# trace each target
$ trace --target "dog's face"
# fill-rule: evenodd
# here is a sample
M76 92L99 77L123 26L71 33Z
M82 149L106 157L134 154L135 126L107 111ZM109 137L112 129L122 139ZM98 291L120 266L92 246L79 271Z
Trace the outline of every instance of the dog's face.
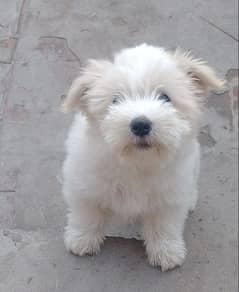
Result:
M223 86L223 82L217 78L212 70L201 61L192 59L189 54L183 54L178 51L174 53L169 53L160 48L144 45L124 50L116 55L113 62L103 61L90 61L80 77L75 80L63 105L65 111L78 110L87 116L90 125L98 129L102 137L112 150L123 156L130 157L142 155L155 154L162 159L167 160L175 154L180 146L196 133L198 117L201 111L202 97L209 89L219 89Z

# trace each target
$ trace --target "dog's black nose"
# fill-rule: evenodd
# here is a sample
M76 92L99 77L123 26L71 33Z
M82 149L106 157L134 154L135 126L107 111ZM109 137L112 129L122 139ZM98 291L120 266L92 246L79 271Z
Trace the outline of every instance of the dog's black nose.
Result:
M132 132L137 136L141 137L145 136L149 134L152 128L152 122L150 120L143 116L139 116L141 117L134 118L131 122L130 127Z

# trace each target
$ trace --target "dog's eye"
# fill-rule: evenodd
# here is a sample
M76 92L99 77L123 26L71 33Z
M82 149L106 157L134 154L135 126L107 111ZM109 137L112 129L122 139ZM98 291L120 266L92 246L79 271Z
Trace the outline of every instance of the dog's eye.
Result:
M162 93L158 95L157 98L159 100L163 100L165 102L170 102L171 100L169 96L166 94Z
M113 95L113 98L112 103L115 104L116 104L122 101L123 98L122 95L118 94L114 94L116 95Z

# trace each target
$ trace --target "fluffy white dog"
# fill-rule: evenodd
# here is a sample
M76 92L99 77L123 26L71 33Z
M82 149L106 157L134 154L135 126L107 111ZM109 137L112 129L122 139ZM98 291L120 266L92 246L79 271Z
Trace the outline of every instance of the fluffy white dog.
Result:
M187 53L177 52L168 52L163 49L144 44L133 48L125 49L115 56L113 61L91 60L82 72L80 77L73 82L63 106L63 110L77 112L67 140L67 155L63 169L64 182L63 193L69 208L68 224L65 230L65 243L67 250L77 255L97 253L104 240L104 226L109 214L115 213L127 220L139 218L142 225L142 234L150 264L160 267L164 271L183 263L186 253L183 235L184 223L189 211L194 209L197 199L197 181L199 170L199 145L197 141L198 120L201 112L203 98L209 90L222 88L223 82L217 78L213 70L199 60L194 59Z

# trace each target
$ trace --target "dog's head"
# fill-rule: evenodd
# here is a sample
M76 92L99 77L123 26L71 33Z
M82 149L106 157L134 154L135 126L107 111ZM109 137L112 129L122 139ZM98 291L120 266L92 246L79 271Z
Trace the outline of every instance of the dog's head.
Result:
M144 44L137 47L123 50L116 55L113 62L91 60L82 72L81 76L73 82L63 106L64 111L81 111L88 119L90 126L97 128L108 145L120 155L128 157L150 155L146 153L156 153L162 160L172 157L187 139L195 135L199 116L201 111L203 98L210 89L222 89L223 82L217 78L213 70L203 62L192 58L190 54L179 52L167 52L163 49L150 46Z

